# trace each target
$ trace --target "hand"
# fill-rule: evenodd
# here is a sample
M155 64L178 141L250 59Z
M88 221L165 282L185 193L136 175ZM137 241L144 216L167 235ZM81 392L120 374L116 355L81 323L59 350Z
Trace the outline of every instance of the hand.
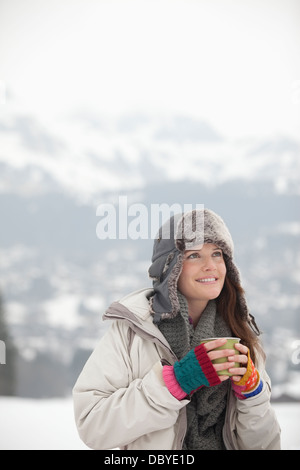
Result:
M216 372L228 369L230 373L236 374L232 377L234 381L239 381L245 373L248 359L247 355L248 351L248 348L238 343L235 344L235 348L243 354L237 355L235 350L231 349L226 349L215 351L213 349L220 347L226 343L226 338L221 338L216 340L210 341L204 344L206 350L209 357L211 361L218 358L228 358L228 361L220 364L213 364L214 369L215 367ZM235 362L239 362L241 364L245 364L245 367L234 368ZM222 376L219 375L220 381L228 380L229 376Z
M200 388L204 386L209 387L218 385L225 379L219 377L217 374L217 370L221 370L234 364L232 362L214 366L207 352L206 351L225 343L223 339L220 340L212 341L210 345L200 344L190 351L181 359L175 362L173 366L165 365L162 370L163 379L171 394L180 400L193 393ZM209 354L214 358L223 357L225 352L221 351L211 351ZM226 350L225 358L227 354L233 353L233 350Z
M236 362L240 363L241 367L237 368L231 368L230 367L229 372L235 374L231 377L233 381L238 382L244 375L246 373L248 360L248 347L239 343L235 343L235 349L239 351L241 354L227 357L230 360L234 360L234 362Z
M231 378L232 380L232 388L236 397L242 400L252 397L258 394L262 391L263 387L263 382L261 381L259 373L256 368L250 356L249 349L245 346L241 344L236 344L235 347L241 354L229 357L230 359L234 357L238 361L239 361L242 367L245 364L246 367L230 368L229 371L234 374Z

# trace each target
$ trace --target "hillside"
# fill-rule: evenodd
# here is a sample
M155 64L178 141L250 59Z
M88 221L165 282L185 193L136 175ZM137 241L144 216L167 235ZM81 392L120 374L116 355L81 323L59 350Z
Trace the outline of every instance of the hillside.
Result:
M9 329L18 350L16 395L28 397L56 397L68 394L86 358L107 327L100 319L110 303L131 291L150 285L147 273L152 251L151 208L204 204L224 217L235 241L236 261L240 268L250 307L264 333L263 341L268 353L268 368L274 385L278 385L278 396L287 393L283 385L297 382L299 375L298 343L300 337L299 294L300 272L299 243L300 232L299 209L299 143L285 136L235 141L227 140L207 122L184 116L163 117L144 115L133 115L106 119L84 114L68 121L49 125L14 110L0 122L1 147L0 152L0 290L3 295ZM144 239L98 239L96 231L100 218L97 212L102 204L110 204L118 215L121 209L118 205L122 196L127 198L127 210L143 208L149 235ZM138 212L127 213L128 224L138 216ZM294 395L288 392L288 398L293 399Z

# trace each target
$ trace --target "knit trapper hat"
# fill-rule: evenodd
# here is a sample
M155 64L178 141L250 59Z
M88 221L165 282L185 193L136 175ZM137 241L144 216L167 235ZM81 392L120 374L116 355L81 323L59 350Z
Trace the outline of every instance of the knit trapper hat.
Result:
M233 260L233 255L234 247L232 238L228 229L221 217L209 209L202 209L174 215L162 225L154 242L152 262L148 272L153 281L154 294L149 301L154 323L156 324L165 319L171 319L175 317L180 310L179 300L177 293L177 283L182 269L183 257L185 250L190 250L207 243L212 243L219 247L223 253L227 271L227 275L233 282L241 284L239 271ZM240 313L243 319L248 321L254 331L259 335L259 331L255 323L253 316L249 313L246 300L244 295L237 292L237 300Z

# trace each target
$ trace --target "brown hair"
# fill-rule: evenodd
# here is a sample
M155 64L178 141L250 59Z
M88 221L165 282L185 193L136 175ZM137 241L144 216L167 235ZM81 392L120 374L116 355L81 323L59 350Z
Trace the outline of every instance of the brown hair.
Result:
M234 336L241 338L241 343L249 348L251 358L256 366L257 352L265 359L265 355L263 351L258 337L259 331L255 332L249 320L243 319L239 310L237 300L237 296L240 294L244 294L244 291L240 284L234 282L226 275L223 288L217 300L218 311L219 311L230 328ZM255 328L257 329L255 322L254 324Z

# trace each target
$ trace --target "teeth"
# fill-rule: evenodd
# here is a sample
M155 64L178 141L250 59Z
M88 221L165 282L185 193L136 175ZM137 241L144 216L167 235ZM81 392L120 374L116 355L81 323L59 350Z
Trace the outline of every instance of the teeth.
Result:
M217 279L215 278L208 278L204 279L199 279L198 282L202 282L202 283L215 281Z

